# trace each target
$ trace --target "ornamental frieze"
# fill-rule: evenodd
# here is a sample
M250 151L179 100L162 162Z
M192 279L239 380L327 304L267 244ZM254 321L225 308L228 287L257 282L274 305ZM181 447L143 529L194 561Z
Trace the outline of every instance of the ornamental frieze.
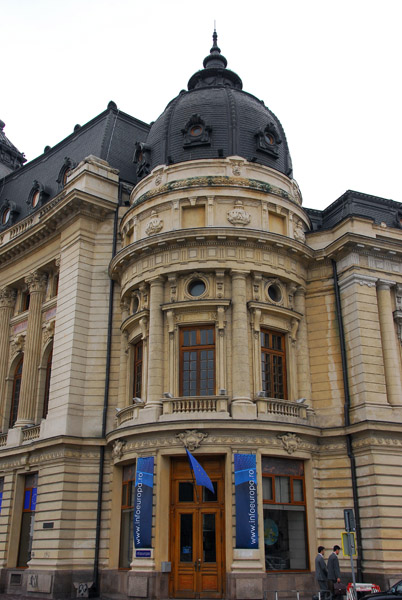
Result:
M247 188L264 192L296 203L294 197L284 190L276 186L258 180L239 177L219 176L200 176L185 179L172 181L146 192L133 202L132 206L137 206L146 201L157 196L173 191L195 187L212 187L216 186L221 187L226 187Z

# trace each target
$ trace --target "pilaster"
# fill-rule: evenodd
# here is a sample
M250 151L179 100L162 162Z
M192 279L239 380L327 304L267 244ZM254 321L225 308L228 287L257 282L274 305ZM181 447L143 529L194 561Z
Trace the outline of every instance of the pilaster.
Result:
M402 405L402 390L400 361L399 357L392 308L391 289L395 284L395 282L384 280L378 280L377 285L378 310L384 363L385 381L387 393L387 400L392 405Z
M242 419L252 419L256 418L256 405L251 401L250 382L249 345L248 326L247 294L246 285L247 272L234 270L231 272L232 280L232 386L233 398L231 406L232 417Z
M6 380L9 355L9 338L10 320L12 316L14 308L16 296L16 291L7 287L0 290L0 413L1 417L0 426L2 431L4 431L6 424L6 417L5 413L6 401L5 393L6 387Z
M35 424L35 416L38 376L38 369L40 362L40 358L42 334L42 303L46 289L47 275L36 270L26 277L25 281L29 289L30 297L28 320L21 381L21 386L17 420L14 427L20 427Z

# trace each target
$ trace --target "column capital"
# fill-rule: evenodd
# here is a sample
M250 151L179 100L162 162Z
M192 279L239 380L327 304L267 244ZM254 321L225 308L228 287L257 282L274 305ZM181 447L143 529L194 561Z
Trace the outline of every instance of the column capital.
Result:
M7 287L0 289L0 308L13 308L15 303L16 295L16 290L12 288L8 287Z
M377 288L385 290L386 289L390 289L390 288L395 286L397 282L383 279L378 279L377 282Z
M47 274L43 272L37 271L32 271L29 275L25 277L25 281L31 294L37 292L45 292L47 283Z
M237 269L231 269L230 274L232 278L233 279L237 278L241 279L245 279L249 274L250 276L250 271L248 271Z
M153 278L149 279L146 280L146 283L149 284L150 287L154 287L156 285L163 285L165 281L165 277L161 275L158 275Z

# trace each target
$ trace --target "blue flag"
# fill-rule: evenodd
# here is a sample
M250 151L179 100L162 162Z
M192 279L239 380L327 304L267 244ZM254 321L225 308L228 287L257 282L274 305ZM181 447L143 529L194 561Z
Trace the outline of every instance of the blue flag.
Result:
M215 493L212 483L209 477L206 472L203 468L190 452L186 449L190 465L194 473L197 485L203 486L209 489L213 493Z

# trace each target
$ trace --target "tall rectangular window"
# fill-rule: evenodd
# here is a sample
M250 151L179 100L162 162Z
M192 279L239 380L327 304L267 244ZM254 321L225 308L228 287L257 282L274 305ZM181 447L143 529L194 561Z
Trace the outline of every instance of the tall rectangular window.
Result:
M264 539L266 571L308 570L308 552L306 518L306 509L303 461L278 458L263 457L262 461L263 489Z
M133 558L133 523L134 503L135 481L135 463L123 467L122 497L121 502L121 520L120 543L119 568L129 569Z
M34 523L37 495L37 484L38 474L30 474L25 476L25 481L23 503L23 509L21 525L20 539L17 566L20 567L27 567L27 563L31 558L33 535Z
M181 351L180 364L181 369L180 378L180 395L185 396L198 396L215 395L215 326L201 326L199 327L185 327L180 330L180 353Z
M279 399L287 399L286 364L285 341L285 335L279 332L263 330L261 333L261 359L262 381L262 389L267 397Z
M3 496L4 482L4 477L0 477L0 513L1 515L2 507Z
M133 372L133 398L141 398L142 388L142 377L143 355L143 342L139 341L134 345L133 350L134 357Z

